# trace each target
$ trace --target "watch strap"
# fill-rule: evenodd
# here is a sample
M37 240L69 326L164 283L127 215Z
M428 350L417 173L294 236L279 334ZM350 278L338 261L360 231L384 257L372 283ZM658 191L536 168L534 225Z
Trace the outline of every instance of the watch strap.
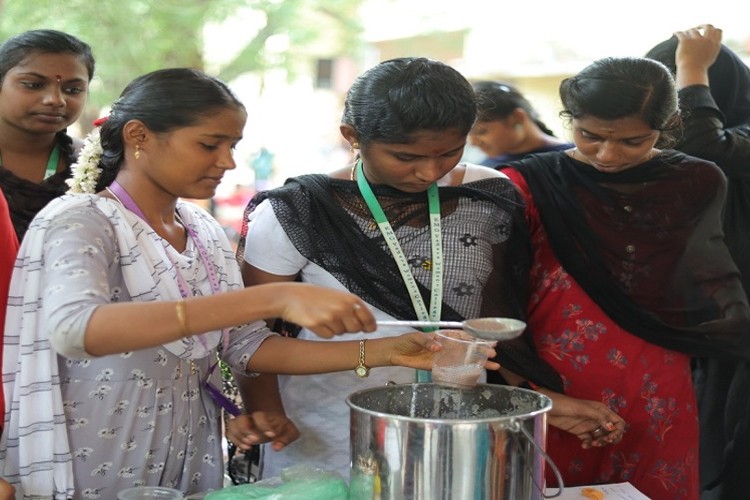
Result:
M365 345L366 339L361 339L359 342L359 350L358 363L355 369L355 373L358 377L363 378L367 377L369 374L369 368L365 364Z

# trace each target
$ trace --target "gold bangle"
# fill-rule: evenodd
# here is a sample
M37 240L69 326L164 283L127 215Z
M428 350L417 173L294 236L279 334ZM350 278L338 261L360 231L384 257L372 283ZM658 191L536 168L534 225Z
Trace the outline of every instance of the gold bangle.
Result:
M186 308L184 299L181 299L176 302L175 309L176 314L177 318L181 331L183 337L187 337L192 336L188 327L186 315Z

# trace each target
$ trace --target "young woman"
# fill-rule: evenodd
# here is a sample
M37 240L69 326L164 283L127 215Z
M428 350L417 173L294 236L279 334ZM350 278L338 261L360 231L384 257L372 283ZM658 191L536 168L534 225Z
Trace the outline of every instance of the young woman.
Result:
M518 89L504 82L490 81L481 81L473 84L477 102L477 120L469 134L471 143L481 149L487 157L480 164L494 168L507 162L520 159L529 154L569 149L573 145L554 136L554 134L539 117L538 113L527 99Z
M629 426L621 441L607 447L582 449L576 444L580 438L557 428L550 429L546 449L562 473L566 486L629 481L652 499L698 499L698 421L690 367L690 355L750 359L750 312L737 269L722 238L720 221L727 181L715 164L658 147L668 143L670 133L678 128L680 119L675 84L666 66L641 57L600 59L560 85L563 113L571 122L575 147L567 151L534 155L502 169L518 185L525 199L534 250L528 321L538 353L563 377L565 396L603 402L623 417ZM557 401L560 393L544 386L537 388ZM591 436L606 435L606 429L597 429Z
M202 209L178 198L211 198L226 171L236 167L232 151L242 136L247 111L225 84L191 69L172 69L153 72L133 80L114 104L99 136L90 138L74 171L73 189L99 193L68 195L52 201L34 220L22 244L11 284L3 365L6 400L5 430L0 447L4 477L26 497L114 498L119 490L136 485L163 485L194 493L221 487L223 478L220 421L214 385L220 386L217 354L238 374L251 375L256 372L311 373L398 364L421 368L429 367L436 344L425 334L414 333L392 338L330 343L300 341L273 335L260 318L281 316L327 337L349 331L374 331L375 320L363 301L352 294L301 284L279 284L243 289L239 268L221 226Z
M727 177L727 197L722 217L725 241L740 271L745 293L750 289L750 233L746 230L750 216L750 97L750 69L736 53L722 43L722 30L711 25L702 25L682 31L651 49L645 56L663 63L674 73L684 116L683 133L674 148L694 156L715 162ZM736 492L750 489L750 476L743 465L750 461L750 407L746 396L750 388L750 363L701 358L693 362L701 425L701 486L711 491L702 493L704 500L735 498Z
M3 191L0 189L0 239L3 243L0 249L0 328L4 327L9 285L19 243L12 225L6 200ZM4 400L0 400L0 409L4 410ZM0 357L2 353L2 346L0 346ZM3 392L0 388L0 396Z
M242 274L247 285L298 280L352 292L366 300L378 319L461 320L465 318L503 316L524 317L529 246L519 195L505 176L485 167L458 163L477 112L473 90L464 77L446 64L422 58L404 58L382 62L359 77L348 92L340 132L359 154L355 163L331 174L301 176L251 202ZM322 464L349 476L349 410L344 397L359 389L395 382L415 382L415 370L389 369L362 379L348 373L281 378L281 400L277 391L272 407L292 418L285 437L264 455L262 476L273 476L294 463ZM527 337L498 345L498 362L536 382L561 388L559 375L537 360ZM572 418L584 433L615 421L624 424L615 413L600 403L582 406ZM315 334L305 327L298 332L299 338L312 338ZM376 336L392 335L395 330L381 328ZM300 430L302 438L280 451L281 446L294 440ZM273 394L267 386L253 389Z
M55 30L32 30L13 36L0 45L0 187L5 193L18 239L22 239L29 224L38 211L53 199L63 194L67 189L65 181L70 175L69 167L75 160L76 148L71 137L66 134L67 127L76 122L83 111L88 94L88 85L94 75L95 62L89 45L72 36Z
M7 203L3 194L2 190L0 190L0 241L4 242L0 248L0 327L4 327L9 284L14 262L18 248L18 241L10 219ZM3 478L0 472L0 499L4 500L15 498L14 491L12 487ZM2 409L4 415L4 398L2 395L2 388L0 388L0 409ZM0 358L2 354L2 347L0 344ZM0 427L0 434L2 434L2 427Z

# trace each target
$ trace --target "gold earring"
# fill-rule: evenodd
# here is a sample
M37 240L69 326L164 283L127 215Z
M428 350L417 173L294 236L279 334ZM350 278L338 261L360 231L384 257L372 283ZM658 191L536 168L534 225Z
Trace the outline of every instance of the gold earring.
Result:
M134 155L135 159L135 160L139 160L141 155L140 150L140 146L137 144L136 143Z
M352 151L360 149L360 145L359 143L355 141L356 142L351 143L350 147L350 151Z

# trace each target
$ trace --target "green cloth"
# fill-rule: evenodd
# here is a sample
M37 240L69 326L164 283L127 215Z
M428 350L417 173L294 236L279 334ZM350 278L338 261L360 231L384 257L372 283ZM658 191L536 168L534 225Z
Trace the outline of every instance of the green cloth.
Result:
M272 478L255 483L235 486L208 493L205 497L205 500L314 500L349 500L349 490L347 484L339 474L303 465L288 468L283 471L280 478Z

